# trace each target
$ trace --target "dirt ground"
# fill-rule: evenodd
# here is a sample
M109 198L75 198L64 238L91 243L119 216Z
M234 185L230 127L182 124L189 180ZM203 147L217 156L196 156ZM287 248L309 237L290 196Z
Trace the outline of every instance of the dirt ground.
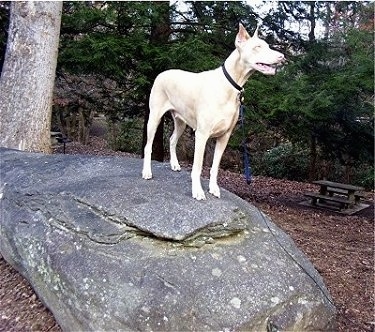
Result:
M297 245L309 258L324 279L325 283L331 294L338 311L337 331L375 331L374 304L374 218L373 193L366 193L366 199L372 206L352 216L345 216L332 212L309 208L298 204L305 199L302 193L318 189L314 185L290 181L261 177L254 177L252 184L247 185L242 175L221 170L219 178L220 185L253 204L268 214L275 223L291 236ZM26 280L0 257L0 331L15 331L19 332L32 331L61 331L50 312L39 300ZM75 153L105 155L129 155L124 153L114 152L106 148L105 142L97 140L90 145L85 147L75 143L70 143L65 153ZM204 174L208 177L208 169L204 169Z

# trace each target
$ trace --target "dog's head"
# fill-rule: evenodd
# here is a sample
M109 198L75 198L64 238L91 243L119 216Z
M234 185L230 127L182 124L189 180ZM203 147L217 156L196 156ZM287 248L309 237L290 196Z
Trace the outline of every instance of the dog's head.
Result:
M239 26L239 30L236 37L235 45L240 54L240 58L244 63L250 70L252 69L260 72L266 75L274 75L276 72L276 67L286 60L283 54L277 51L270 49L269 45L263 40L258 37L258 27L252 37L251 37L241 23Z

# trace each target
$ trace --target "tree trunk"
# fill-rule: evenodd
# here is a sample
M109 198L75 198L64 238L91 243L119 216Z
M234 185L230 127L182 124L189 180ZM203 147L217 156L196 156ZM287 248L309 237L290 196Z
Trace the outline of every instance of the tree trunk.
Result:
M310 9L309 18L310 24L309 39L310 42L315 42L315 30L316 26L315 9L315 1L312 1L308 4L310 5Z
M89 110L79 107L78 112L78 141L84 145L87 145L89 141L90 131L93 119L93 112Z
M165 1L161 1L159 2L154 2L154 9L156 14L152 18L150 40L151 47L159 47L167 43L171 31L169 13L169 2ZM163 161L164 159L164 116L163 116L157 129L153 143L152 156L152 160ZM149 111L148 107L149 103L149 95L148 93L147 102L147 109L144 116L143 143L142 141L142 157L144 152L143 152L147 139L147 124L149 116ZM149 73L149 77L152 83L158 74L165 69L152 65L153 71ZM151 85L149 90L151 90Z
M331 22L331 15L332 13L331 8L331 4L330 2L326 2L325 4L326 14L326 18L323 22L324 26L324 37L327 42L330 36Z
M309 180L310 182L318 179L316 177L317 173L317 169L316 171L317 165L317 142L316 137L313 133L311 136L310 143L310 151L309 170Z
M1 120L0 135L0 146L29 151L50 152L51 147L50 136L52 104L52 98L57 58L62 6L62 1L49 1L45 2L39 1L11 2L11 14L6 54L0 82L0 116Z

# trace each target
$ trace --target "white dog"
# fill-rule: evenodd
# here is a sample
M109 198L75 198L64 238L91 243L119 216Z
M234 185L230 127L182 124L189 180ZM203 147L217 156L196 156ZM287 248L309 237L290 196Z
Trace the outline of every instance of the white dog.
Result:
M243 86L253 72L258 71L267 75L274 75L276 65L284 61L284 54L270 49L266 42L258 38L257 28L252 38L241 23L234 43L236 48L225 61L223 66L213 70L195 73L179 70L168 70L158 75L151 90L149 107L150 113L147 128L147 142L144 149L144 158L142 175L144 179L152 179L151 161L152 146L156 130L163 114L170 110L174 121L174 131L170 139L170 163L172 170L177 171L181 169L176 156L176 145L187 124L195 131L195 147L194 158L191 175L192 183L192 197L198 200L206 199L205 194L202 188L200 179L206 143L210 137L216 137L216 143L209 183L209 192L215 196L220 198L220 191L217 181L217 176L221 158L231 134L238 120L239 115L240 95Z

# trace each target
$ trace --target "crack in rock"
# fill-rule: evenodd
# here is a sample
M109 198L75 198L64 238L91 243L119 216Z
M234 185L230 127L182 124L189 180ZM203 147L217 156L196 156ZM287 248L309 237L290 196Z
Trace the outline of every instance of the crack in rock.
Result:
M245 214L239 210L233 210L234 216L232 222L223 221L219 221L198 229L191 234L188 234L180 240L172 239L155 234L147 230L141 228L124 216L105 210L102 206L98 206L87 201L70 193L62 192L57 194L51 193L32 193L28 192L23 194L19 193L15 193L13 199L7 195L6 199L12 199L19 208L25 208L34 212L38 212L42 215L45 222L51 226L65 231L69 231L81 236L86 236L91 240L99 244L116 244L121 241L136 237L145 237L160 241L163 243L171 243L178 247L178 246L199 248L206 244L214 244L218 239L227 238L229 239L242 232L246 229L247 218Z

